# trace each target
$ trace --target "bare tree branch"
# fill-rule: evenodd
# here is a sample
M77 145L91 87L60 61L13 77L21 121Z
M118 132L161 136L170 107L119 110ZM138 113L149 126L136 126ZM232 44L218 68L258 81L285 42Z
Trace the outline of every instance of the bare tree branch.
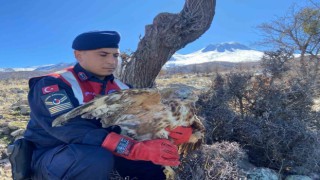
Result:
M296 9L297 8L293 6L290 13L289 13L284 17L279 18L275 20L270 23L265 23L257 27L263 32L264 39L265 38L261 44L271 45L277 49L283 48L294 51L296 53L300 53L300 73L311 85L315 82L313 77L316 77L318 73L318 61L314 66L310 66L311 60L315 58L319 53L318 49L320 48L320 9L316 8L313 6L308 6Z

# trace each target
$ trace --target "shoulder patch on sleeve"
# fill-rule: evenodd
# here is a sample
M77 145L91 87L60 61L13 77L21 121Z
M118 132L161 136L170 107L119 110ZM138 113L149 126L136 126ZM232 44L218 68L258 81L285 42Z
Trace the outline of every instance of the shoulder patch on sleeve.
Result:
M45 95L44 94L41 98L45 105L45 106L50 113L51 117L56 115L61 114L65 112L74 108L68 96L65 91L66 90L61 90Z
M59 88L57 84L55 85L47 86L42 88L42 93L45 94L46 94L59 91Z

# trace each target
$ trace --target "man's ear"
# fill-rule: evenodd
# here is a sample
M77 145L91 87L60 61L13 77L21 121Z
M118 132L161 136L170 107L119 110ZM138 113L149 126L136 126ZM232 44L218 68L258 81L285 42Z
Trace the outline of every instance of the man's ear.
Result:
M74 57L78 60L76 61L81 62L82 60L82 55L81 51L75 50L74 51Z

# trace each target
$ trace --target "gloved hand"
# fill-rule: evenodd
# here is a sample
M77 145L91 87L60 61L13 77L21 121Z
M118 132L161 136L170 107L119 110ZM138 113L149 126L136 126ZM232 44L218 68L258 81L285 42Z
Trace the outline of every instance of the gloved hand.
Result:
M111 132L106 137L101 146L115 154L115 155L123 157L130 160L140 160L151 161L155 164L163 165L168 166L177 166L180 164L178 150L176 145L172 144L169 140L163 139L150 140L139 142L124 136Z
M170 136L173 140L175 145L176 144L177 145L188 142L190 138L190 137L192 134L192 129L191 127L187 127L179 126L173 129L168 128L170 127L165 128L169 133L169 138Z

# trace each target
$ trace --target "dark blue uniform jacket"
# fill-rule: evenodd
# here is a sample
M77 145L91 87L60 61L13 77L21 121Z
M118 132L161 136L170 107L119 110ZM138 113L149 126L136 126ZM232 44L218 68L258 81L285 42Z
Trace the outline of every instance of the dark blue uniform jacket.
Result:
M31 78L29 82L30 91L28 95L29 104L31 109L30 119L24 137L35 144L37 150L45 150L54 147L58 145L75 143L80 144L95 145L100 146L102 142L108 133L107 130L102 128L100 121L96 120L88 120L84 119L79 116L74 118L68 123L63 126L57 127L52 127L51 124L54 119L65 112L63 112L52 115L46 106L43 97L44 96L42 89L52 85L58 85L59 90L64 90L66 95L73 106L74 107L79 106L79 102L75 97L71 87L61 80L61 79L49 76L42 77ZM89 81L99 82L101 85L101 89L106 89L106 82L114 79L113 75L108 76L103 80L98 79L92 74L83 69L79 64L75 64L74 70L77 74L80 72L85 74Z
M102 142L108 133L109 128L103 129L99 120L88 120L80 117L76 117L63 126L57 127L52 127L51 124L54 119L60 115L78 106L79 103L70 86L61 79L50 76L31 78L29 82L30 90L28 97L29 103L31 110L30 118L24 137L35 144L35 148L32 159L33 179L68 179L69 176L75 179L89 179L95 177L94 179L106 179L113 167L124 177L136 177L139 179L165 179L162 166L156 165L148 161L132 161L116 156L112 158L108 151L102 151L93 146L100 147ZM87 77L88 81L98 82L96 83L90 83L101 87L101 94L107 92L108 87L105 87L108 81L113 81L113 75L107 76L104 80L100 80L85 70L78 64L74 68L75 74L81 75L81 77ZM58 93L63 94L64 102L67 102L69 109L59 108L55 105L48 108L48 104L55 104L55 100L51 101L47 101L48 97ZM60 91L48 93L43 91L44 88L52 86ZM100 90L95 87L97 93ZM90 157L85 153L91 153Z

